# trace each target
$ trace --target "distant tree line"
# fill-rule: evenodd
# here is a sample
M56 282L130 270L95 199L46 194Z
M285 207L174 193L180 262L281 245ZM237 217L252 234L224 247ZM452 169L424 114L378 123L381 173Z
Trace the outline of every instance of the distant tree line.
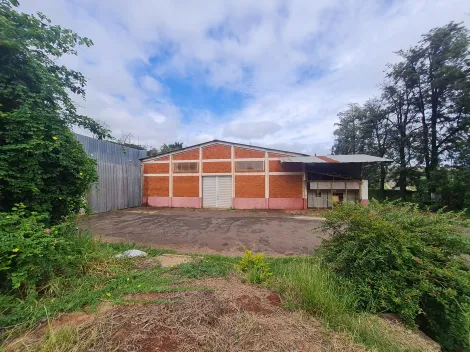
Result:
M400 191L401 199L406 200L407 187L412 186L416 187L416 200L423 204L439 207L446 206L456 209L470 206L470 136L469 132L470 120L470 42L469 31L460 23L452 22L444 26L432 29L415 45L408 49L397 51L400 61L386 66L386 79L382 82L380 96L371 98L363 104L350 104L347 109L339 113L339 121L334 132L335 138L332 154L347 154L364 153L392 159L392 165L367 166L364 171L372 186L379 189L379 197L383 199L385 195L384 186L387 180L395 181Z

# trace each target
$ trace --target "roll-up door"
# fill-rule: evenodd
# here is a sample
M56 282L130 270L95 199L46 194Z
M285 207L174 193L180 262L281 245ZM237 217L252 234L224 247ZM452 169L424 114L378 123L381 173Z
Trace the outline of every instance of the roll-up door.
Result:
M203 176L203 208L230 208L232 205L232 176Z

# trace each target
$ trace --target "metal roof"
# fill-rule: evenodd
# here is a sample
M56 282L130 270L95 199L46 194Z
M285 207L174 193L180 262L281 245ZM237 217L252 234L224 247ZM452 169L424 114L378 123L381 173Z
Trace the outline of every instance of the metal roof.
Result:
M362 154L355 154L353 155L338 155L316 156L306 156L292 157L288 157L280 158L281 162L292 163L362 163L385 162L391 162L392 160L384 158Z
M181 153L181 152L197 148L203 146L207 146L207 145L220 143L221 144L237 146L243 148L248 148L255 149L282 154L292 154L302 156L309 156L306 154L275 149L258 146L232 142L220 140L215 139L215 140L210 141L198 144L167 152L148 157L140 158L141 161L150 159L155 158L159 158L167 155Z

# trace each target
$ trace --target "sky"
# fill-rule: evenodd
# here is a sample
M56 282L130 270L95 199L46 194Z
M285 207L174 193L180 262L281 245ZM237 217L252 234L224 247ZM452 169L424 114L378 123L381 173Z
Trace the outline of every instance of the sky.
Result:
M186 146L216 139L318 155L330 154L337 114L351 103L361 103L380 94L379 85L383 80L386 64L398 61L395 51L415 45L423 33L452 21L463 22L470 28L470 2L466 0L267 0L201 1L184 0L20 0L20 11L28 13L42 12L55 23L93 40L95 46L79 48L77 56L62 57L62 63L83 73L88 80L86 98L74 97L79 111L108 126L116 138L130 134L134 143L154 147L178 141Z

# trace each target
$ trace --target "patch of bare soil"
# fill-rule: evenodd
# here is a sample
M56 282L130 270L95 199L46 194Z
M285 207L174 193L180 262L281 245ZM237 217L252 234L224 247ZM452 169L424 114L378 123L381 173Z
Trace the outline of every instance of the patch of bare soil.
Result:
M169 292L140 295L129 295L128 299L149 300L159 299L166 300L164 304L149 303L144 305L134 305L118 306L104 312L100 312L94 317L86 313L79 313L75 321L70 314L58 319L57 328L65 327L63 323L67 320L78 329L78 344L73 347L75 351L206 351L365 351L362 347L355 344L345 335L326 332L319 322L300 313L289 312L281 308L279 295L262 288L241 283L236 277L228 279L212 279L193 281L188 284L199 289L193 291ZM11 350L21 350L26 348L14 348ZM32 341L28 341L31 348Z
M185 255L168 254L164 254L162 255L156 257L156 258L160 263L162 267L167 267L181 264L186 263L193 261L193 258L189 256Z
M66 320L77 327L78 336L74 351L214 351L366 351L363 347L353 343L349 335L326 331L317 320L299 312L291 312L282 308L280 298L277 294L258 286L243 284L236 276L228 279L209 279L186 282L185 286L189 285L197 289L193 291L167 292L129 295L123 298L134 300L148 300L147 304L118 306L99 312L93 320L88 313L79 313L74 319L61 317L56 327L63 327ZM155 299L163 300L163 304L153 303ZM389 322L376 318L384 324Z

